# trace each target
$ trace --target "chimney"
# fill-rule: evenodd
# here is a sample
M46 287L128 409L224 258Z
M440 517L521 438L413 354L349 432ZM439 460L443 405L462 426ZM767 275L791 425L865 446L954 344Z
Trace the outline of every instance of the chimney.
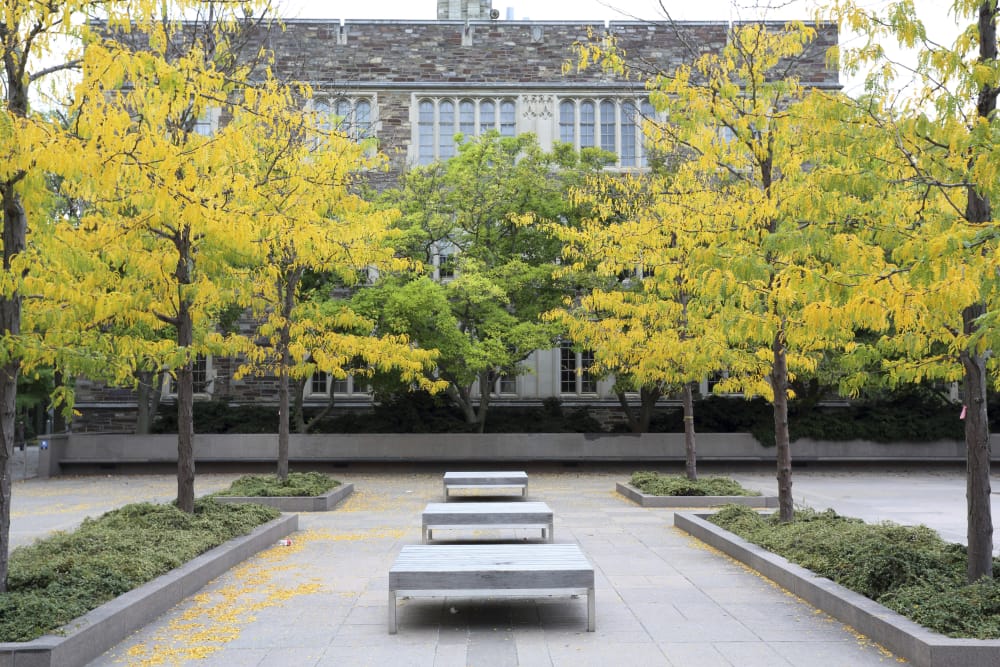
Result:
M492 0L437 0L437 20L481 20L485 21L491 19Z

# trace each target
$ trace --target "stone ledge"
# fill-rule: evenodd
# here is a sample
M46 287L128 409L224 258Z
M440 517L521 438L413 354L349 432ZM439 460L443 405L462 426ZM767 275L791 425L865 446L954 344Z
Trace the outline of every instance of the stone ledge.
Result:
M179 603L234 566L273 545L277 540L298 530L298 514L282 516L257 528L248 535L235 538L150 581L106 603L69 623L59 630L59 635L46 635L28 642L0 643L0 667L75 667L85 665Z
M354 483L342 484L328 492L319 496L302 497L290 496L213 496L214 499L221 503L254 503L276 508L284 512L302 512L325 511L333 509L337 504L352 494L354 490Z
M953 639L932 631L873 601L793 563L782 557L760 548L705 520L706 514L678 513L673 517L675 526L755 570L806 601L919 667L967 667L971 665L1000 665L1000 640Z
M646 494L628 484L616 483L617 492L644 507L679 508L692 508L715 507L730 504L737 504L755 508L773 508L778 507L778 498L771 496L661 496Z

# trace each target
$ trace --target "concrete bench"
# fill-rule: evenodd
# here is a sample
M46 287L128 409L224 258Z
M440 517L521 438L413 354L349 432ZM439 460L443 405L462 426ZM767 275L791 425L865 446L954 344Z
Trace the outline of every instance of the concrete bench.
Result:
M395 635L397 629L396 607L398 595L441 597L455 596L488 597L527 597L586 594L588 602L587 630L593 632L595 628L595 599L593 567L576 544L503 544L499 545L405 545L389 571L388 612L388 632Z
M446 472L443 479L445 500L450 499L449 491L457 489L520 489L521 497L526 497L528 490L528 480L527 473L523 471L497 471L493 472ZM496 494L500 495L511 495L509 494Z
M553 542L553 511L543 502L465 502L461 503L428 503L422 515L422 540L425 544L433 538L432 531L438 529L468 528L473 529L540 529L542 538L549 542Z

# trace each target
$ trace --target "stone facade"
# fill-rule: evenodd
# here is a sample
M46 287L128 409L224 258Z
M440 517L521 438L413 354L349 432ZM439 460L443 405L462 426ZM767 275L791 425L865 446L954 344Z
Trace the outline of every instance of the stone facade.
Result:
M476 127L492 118L502 133L534 133L546 150L561 137L561 103L588 104L592 110L611 100L618 110L646 99L643 84L614 77L594 67L582 72L566 65L573 60L572 45L594 35L612 34L628 56L636 56L664 72L703 53L720 50L726 43L730 24L723 22L646 23L642 22L534 22L490 19L490 0L439 0L437 21L361 21L291 20L260 33L260 42L274 52L273 72L283 80L308 83L332 110L341 102L364 106L367 136L373 136L390 161L390 171L373 177L376 187L389 187L406 168L428 158L421 154L421 104L434 111L434 123L441 120L445 103L451 106L455 128L460 127L460 106L474 110ZM533 372L517 378L516 392L499 396L496 403L535 402L556 395L569 405L580 403L614 405L610 382L599 382L583 391L567 392L560 382L560 350L537 351L525 363ZM79 418L73 423L76 430L130 431L135 403L133 393L81 380L77 388ZM275 378L233 379L235 361L213 358L207 371L208 389L205 396L237 403L274 403L276 394ZM818 26L818 37L791 66L804 83L826 89L839 89L838 72L826 65L826 51L838 41L836 25ZM336 400L346 407L369 404L363 391L350 391ZM628 129L619 115L616 138L623 147ZM451 131L434 129L435 151ZM322 404L326 397L306 391L307 403ZM632 163L620 162L623 168L643 166L640 155ZM641 152L641 135L636 135L636 150Z

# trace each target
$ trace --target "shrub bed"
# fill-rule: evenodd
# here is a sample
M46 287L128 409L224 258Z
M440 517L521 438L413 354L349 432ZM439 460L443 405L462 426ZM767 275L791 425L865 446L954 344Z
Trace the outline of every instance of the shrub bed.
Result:
M0 596L0 642L23 642L42 636L109 601L191 560L197 556L235 537L245 534L280 515L279 511L258 505L226 505L207 499L198 499L193 514L185 513L173 505L142 503L128 505L95 518L88 518L73 532L59 532L10 552L8 592Z
M261 497L312 497L319 496L339 486L340 482L320 472L311 471L303 473L295 472L290 472L284 482L280 481L276 475L244 475L233 482L228 488L213 495L228 496Z
M993 578L970 584L966 580L966 547L942 540L938 534L925 526L903 526L889 522L868 524L859 519L842 517L831 511L798 510L792 523L781 523L776 516L765 516L744 507L729 505L710 517L709 521L759 546L871 599L929 629L952 638L1000 639L1000 560L994 559Z
M760 496L760 492L745 489L737 481L724 477L705 477L694 480L690 480L683 476L677 475L665 475L652 471L639 471L632 474L630 484L637 489L648 495L662 496Z

